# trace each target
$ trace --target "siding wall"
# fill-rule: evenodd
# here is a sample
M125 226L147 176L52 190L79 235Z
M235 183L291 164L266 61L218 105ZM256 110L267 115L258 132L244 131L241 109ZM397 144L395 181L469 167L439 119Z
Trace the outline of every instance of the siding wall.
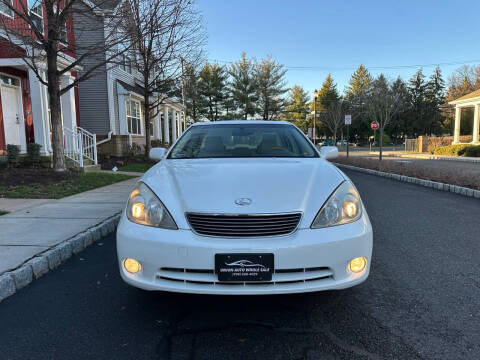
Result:
M107 75L107 67L104 65L96 69L88 80L80 82L78 86L78 91L80 119L80 126L93 133L100 135L107 135L110 129L110 123L108 106ZM91 54L82 61L82 65L85 70L79 72L79 76L96 64L105 60L105 52L99 45L104 43L104 31L102 19L75 13L74 20L75 36L79 49L77 57L85 52L87 47L98 47L98 51L96 55Z

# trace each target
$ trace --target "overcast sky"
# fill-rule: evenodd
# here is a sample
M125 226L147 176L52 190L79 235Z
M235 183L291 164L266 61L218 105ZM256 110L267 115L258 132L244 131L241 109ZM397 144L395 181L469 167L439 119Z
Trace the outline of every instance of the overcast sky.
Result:
M333 75L339 91L343 91L354 69L361 63L367 66L373 75L383 72L391 78L402 76L406 81L418 68L410 65L440 64L446 80L451 72L465 63L469 65L480 64L480 0L414 0L382 0L349 1L345 0L319 0L313 1L289 0L198 0L198 6L204 17L209 38L207 48L209 60L218 60L222 62L236 61L244 50L248 56L260 59L268 54L288 68L287 78L290 86L297 84L302 85L309 91L319 87L329 72ZM435 65L422 67L429 76ZM390 68L396 66L411 66L399 68Z

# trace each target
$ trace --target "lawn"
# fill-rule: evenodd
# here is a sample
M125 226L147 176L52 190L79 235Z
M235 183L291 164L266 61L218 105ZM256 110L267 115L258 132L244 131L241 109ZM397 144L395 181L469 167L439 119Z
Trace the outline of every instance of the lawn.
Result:
M139 163L134 162L136 163L131 163L124 166L120 167L119 168L120 171L133 172L145 172L149 169L154 165L156 165L154 163L138 162Z
M129 179L134 177L129 175L102 173L80 173L78 174L72 174L63 179L52 179L48 181L39 174L39 181L30 181L21 185L5 184L7 178L0 182L0 198L33 198L58 199L89 190L108 185Z

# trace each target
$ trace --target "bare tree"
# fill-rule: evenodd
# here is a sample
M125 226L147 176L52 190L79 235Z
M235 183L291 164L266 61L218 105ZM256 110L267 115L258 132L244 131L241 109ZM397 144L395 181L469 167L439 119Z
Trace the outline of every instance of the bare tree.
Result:
M192 0L125 0L122 8L124 21L121 27L122 31L129 37L132 45L130 55L134 67L142 74L144 82L143 86L145 131L145 154L148 158L151 145L150 137L151 133L150 120L158 115L159 107L168 97L174 95L181 85L182 62L195 63L201 60L201 48L205 41L205 33L203 29L201 16L196 9Z
M118 17L115 10L102 11L103 2L94 3L81 0L22 0L18 1L0 0L1 4L15 15L17 21L13 23L4 17L0 17L0 27L7 36L9 43L9 49L15 56L23 59L28 68L32 70L39 82L47 87L49 98L50 116L52 136L53 166L55 171L65 171L64 144L64 136L61 115L60 97L81 82L93 76L98 68L110 62L114 62L119 53L107 51L124 40L119 38L116 31ZM72 34L74 16L80 16L86 24L88 18L88 24L97 24L104 32L104 37L96 43L90 41L87 46L82 47ZM88 61L88 66L69 84L62 86L60 80L62 76L82 69ZM95 30L84 26L82 30L86 32ZM99 57L99 53L109 55ZM90 61L93 55L96 61Z
M405 110L407 103L403 92L397 91L397 89L390 84L383 74L380 74L372 83L367 92L366 101L366 106L367 112L371 120L376 120L379 124L379 146L380 144L379 160L382 161L383 145L383 134L385 127L392 122L395 117L395 115Z
M344 118L345 114L346 104L341 98L339 101L336 101L329 104L326 110L320 113L320 119L325 125L332 133L334 144L336 143L337 135L338 131L342 129L345 124Z

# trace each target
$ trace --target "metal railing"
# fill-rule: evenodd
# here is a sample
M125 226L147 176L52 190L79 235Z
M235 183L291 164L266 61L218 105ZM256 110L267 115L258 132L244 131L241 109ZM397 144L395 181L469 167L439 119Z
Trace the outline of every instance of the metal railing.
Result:
M73 128L75 129L64 128L64 152L65 156L75 162L80 167L84 167L84 162L86 158L94 163L93 164L97 165L97 151L96 134L91 133L80 127Z

